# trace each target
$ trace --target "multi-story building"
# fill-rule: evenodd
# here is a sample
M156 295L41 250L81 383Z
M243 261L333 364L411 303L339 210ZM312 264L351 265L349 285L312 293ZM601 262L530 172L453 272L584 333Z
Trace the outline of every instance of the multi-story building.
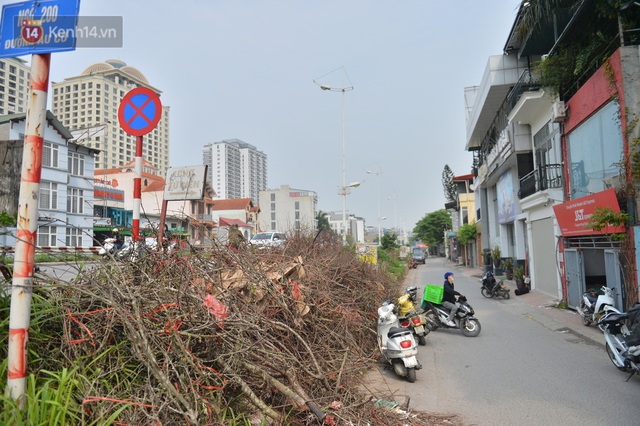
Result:
M0 115L5 115L26 112L27 106L27 98L29 87L29 81L30 69L24 60L17 58L8 58L4 59L0 59Z
M365 243L366 225L364 218L355 216L347 212L346 224L347 228L346 230L347 240L351 239L355 243ZM327 216L331 229L342 238L345 233L343 225L343 219L342 212L328 212Z
M474 151L476 207L481 228L483 249L500 247L502 256L516 259L531 279L531 287L564 300L570 307L579 307L582 293L587 289L604 285L617 289L616 306L624 310L638 300L637 256L634 243L638 230L636 188L639 180L636 143L640 131L636 123L640 112L640 92L636 79L640 65L637 36L632 13L639 11L631 2L623 8L592 2L582 2L574 8L548 3L549 13L531 13L529 2L522 2L502 54L490 57L480 86L465 89L467 128L466 150ZM629 226L620 226L620 213L621 208L630 216ZM536 20L541 16L554 17L547 20ZM600 8L611 7L608 15Z
M51 112L47 110L42 157L42 165L38 201L38 215L37 246L42 247L93 247L94 205L93 190L94 158L95 150L71 142L72 135L55 117ZM0 133L5 169L0 176L0 209L14 215L17 211L24 137L25 133L26 113L0 116ZM15 228L3 237L2 246L15 246Z
M312 231L316 229L317 204L317 194L313 191L293 189L286 185L282 185L279 189L264 190L260 192L260 231L278 231L282 232L299 231Z
M101 150L95 162L96 168L110 169L119 167L135 158L136 137L128 135L120 126L118 120L118 111L123 97L131 90L138 87L147 87L160 95L160 90L152 86L140 71L119 60L109 60L88 66L79 76L66 78L63 82L52 82L52 111L72 133L82 135L76 138L85 146ZM169 159L170 138L169 133L169 106L163 105L161 118L156 128L143 137L143 158L150 162L164 174L170 166Z
M258 203L260 191L265 190L267 185L267 155L257 150L255 146L244 142L238 139L229 139L205 145L203 149L203 164L208 166L207 181L211 183L220 199L251 198L254 204Z

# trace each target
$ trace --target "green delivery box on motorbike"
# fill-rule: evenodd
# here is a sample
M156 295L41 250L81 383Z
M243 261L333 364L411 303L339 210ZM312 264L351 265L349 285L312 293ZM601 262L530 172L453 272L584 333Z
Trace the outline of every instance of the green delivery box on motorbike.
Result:
M438 285L426 284L423 295L423 300L421 304L421 308L424 309L427 307L425 302L429 302L437 304L441 304L444 290L443 286Z

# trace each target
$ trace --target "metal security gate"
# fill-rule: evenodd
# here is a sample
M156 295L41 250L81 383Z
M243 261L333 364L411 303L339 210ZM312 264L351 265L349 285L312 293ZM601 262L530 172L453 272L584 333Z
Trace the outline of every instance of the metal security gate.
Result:
M623 298L624 290L621 278L621 272L619 260L619 251L615 250L604 250L605 262L605 272L607 284L607 287L615 289L615 299L616 307L620 310L624 310Z
M578 307L580 304L582 292L585 287L584 279L585 275L582 253L576 249L565 249L564 253L566 273L568 305L574 308Z

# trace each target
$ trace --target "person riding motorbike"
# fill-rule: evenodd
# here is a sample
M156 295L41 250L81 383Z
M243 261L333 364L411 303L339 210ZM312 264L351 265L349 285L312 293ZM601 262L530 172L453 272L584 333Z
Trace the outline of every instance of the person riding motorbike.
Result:
M460 305L457 303L456 296L464 297L464 295L454 289L454 276L453 272L447 272L443 275L445 280L443 286L444 288L442 304L445 308L451 310L447 319L447 325L451 326L455 326L455 323L453 321Z
M114 228L112 232L112 236L115 240L114 247L114 252L119 250L123 247L124 243L124 241L123 237L119 232L118 228Z

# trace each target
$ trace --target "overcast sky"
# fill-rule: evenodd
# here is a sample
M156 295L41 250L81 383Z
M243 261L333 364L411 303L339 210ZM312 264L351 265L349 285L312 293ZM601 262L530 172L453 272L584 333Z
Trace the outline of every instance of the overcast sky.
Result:
M82 49L51 55L51 81L58 81L80 74L88 65L108 59L119 59L141 71L153 86L161 90L162 104L170 106L171 166L202 164L202 145L234 137L253 145L268 156L268 188L284 186L317 192L319 210L342 212L342 199L338 192L342 182L342 93L321 90L312 80L331 86L342 87L340 67L344 66L353 91L345 92L346 183L366 180L347 197L347 211L365 218L368 225L377 226L378 194L382 227L403 226L410 231L424 215L442 208L445 202L441 181L442 168L448 163L456 175L470 174L472 157L464 150L466 139L463 88L480 84L489 55L501 55L520 0L316 0L188 0L179 1L80 0L81 16L124 16L123 48Z

